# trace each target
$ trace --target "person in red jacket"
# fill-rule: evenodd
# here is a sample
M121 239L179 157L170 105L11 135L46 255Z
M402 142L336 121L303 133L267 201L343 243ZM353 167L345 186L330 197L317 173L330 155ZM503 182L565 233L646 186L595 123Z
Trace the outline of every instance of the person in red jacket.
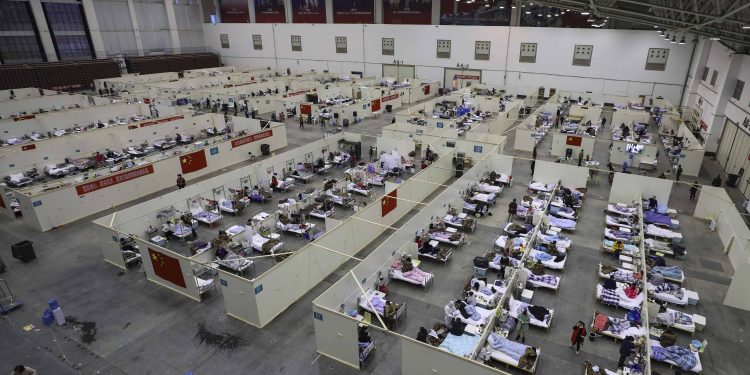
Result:
M576 355L580 355L580 346L584 343L587 333L584 322L580 321L573 327L571 338L571 348L575 345L576 351Z

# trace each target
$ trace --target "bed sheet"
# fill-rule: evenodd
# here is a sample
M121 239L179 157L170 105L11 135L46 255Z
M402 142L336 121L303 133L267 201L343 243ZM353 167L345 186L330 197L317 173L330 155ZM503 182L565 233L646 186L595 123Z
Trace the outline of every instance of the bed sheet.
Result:
M615 291L618 297L619 297L618 306L630 310L636 307L640 307L642 305L645 295L643 292L639 293L636 297L632 299L627 296L622 288L618 286L618 287ZM596 293L597 299L601 300L603 289L602 285L598 283Z
M509 314L515 318L517 318L519 309L525 307L534 306L520 301L516 300L511 296L509 300ZM545 321L538 320L533 314L529 314L530 316L530 324L536 326L544 328L549 328L550 323L554 315L554 310L548 308L549 315Z
M702 370L702 366L699 354L698 352L694 352L690 351L695 357L695 365L687 371L690 371L696 373L700 373ZM656 359L653 356L655 348L662 348L659 342L655 340L650 340L652 351L652 359ZM663 362L679 367L678 364L670 360L664 360Z
M481 336L475 336L464 334L460 336L456 336L449 333L439 347L452 353L463 357L472 354L481 340Z

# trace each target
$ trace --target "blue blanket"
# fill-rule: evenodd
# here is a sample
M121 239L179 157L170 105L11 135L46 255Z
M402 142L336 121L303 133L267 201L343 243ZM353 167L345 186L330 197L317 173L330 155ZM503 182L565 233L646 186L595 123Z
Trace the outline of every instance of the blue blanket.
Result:
M696 356L690 349L678 346L670 346L665 348L660 346L652 345L651 350L652 350L651 357L659 361L670 360L683 370L689 371L696 366L697 362Z
M644 222L648 224L653 224L660 225L671 226L671 219L668 215L655 212L651 211L644 211Z
M440 347L446 349L452 353L460 356L464 356L473 353L474 350L478 342L481 338L481 336L473 336L466 334L459 336L448 334L444 341L441 343Z
M499 351L509 356L515 360L518 361L524 353L527 346L507 339L496 334L492 332L488 338L488 342L492 349Z
M554 259L554 257L546 253L542 252L536 252L534 256L535 259L539 261L548 261Z
M565 229L574 229L576 225L576 221L568 219L560 218L548 215L549 220L551 225L554 226Z
M680 280L683 278L683 271L679 267L671 266L663 267L659 266L651 267L651 272L660 274L665 277L668 278Z

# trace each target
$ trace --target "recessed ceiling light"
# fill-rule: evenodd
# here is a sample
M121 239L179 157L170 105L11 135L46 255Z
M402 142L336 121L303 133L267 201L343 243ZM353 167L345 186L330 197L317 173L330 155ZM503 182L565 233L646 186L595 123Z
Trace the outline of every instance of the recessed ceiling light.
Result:
M750 25L744 25L746 26L742 26L742 29L750 29Z
M669 34L667 33L664 38L664 40L665 40L669 41L670 39Z
M587 11L579 13L582 15L588 15L591 13Z
M528 15L529 15L533 12L529 11L524 12Z
M546 17L551 18L551 15L549 14L546 15L548 16Z
M684 35L679 42L680 45L682 45L686 44Z
M556 17L560 15L559 13L555 13L554 16L556 16Z
M720 38L716 36L712 37L711 36L710 40L716 41L720 40Z
M673 36L671 39L670 43L673 44L677 43L676 38L676 36Z

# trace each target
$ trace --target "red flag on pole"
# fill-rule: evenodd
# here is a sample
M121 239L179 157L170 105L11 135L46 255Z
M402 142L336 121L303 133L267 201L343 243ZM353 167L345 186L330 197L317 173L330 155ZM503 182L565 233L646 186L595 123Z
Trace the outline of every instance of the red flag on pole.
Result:
M385 216L392 211L397 207L397 189L395 189L389 193L381 198L381 217Z
M154 272L157 276L178 286L186 289L186 284L181 270L181 266L179 260L148 248L149 254Z
M180 161L181 169L183 174L194 172L207 167L207 162L205 154L204 149L188 154L184 155L180 157Z

